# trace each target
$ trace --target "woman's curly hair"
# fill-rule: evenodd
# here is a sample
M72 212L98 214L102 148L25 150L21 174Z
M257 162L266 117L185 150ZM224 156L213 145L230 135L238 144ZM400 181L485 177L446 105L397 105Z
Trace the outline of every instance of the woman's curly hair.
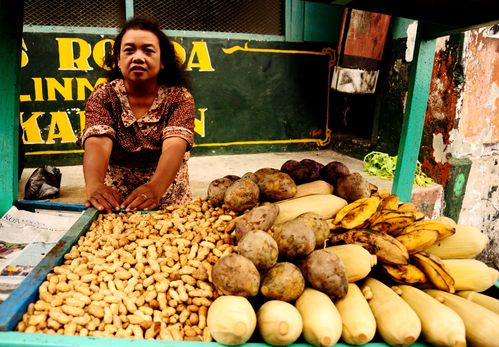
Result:
M191 86L190 80L185 69L185 65L179 60L175 53L174 47L171 41L161 30L158 22L151 18L138 16L129 19L124 25L115 39L111 54L107 53L103 64L110 69L107 75L108 80L111 81L123 77L118 66L118 59L123 36L128 30L135 29L148 31L154 34L159 40L161 62L164 67L160 72L158 76L158 83L168 86L179 86L184 87L190 90Z

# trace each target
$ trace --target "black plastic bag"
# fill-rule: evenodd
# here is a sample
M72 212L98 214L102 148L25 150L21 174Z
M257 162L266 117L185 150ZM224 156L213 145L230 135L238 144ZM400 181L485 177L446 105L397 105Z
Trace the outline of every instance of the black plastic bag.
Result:
M25 190L25 199L30 200L37 200L55 198L59 197L61 180L62 175L59 169L52 166L46 165L36 169L29 178L26 183Z

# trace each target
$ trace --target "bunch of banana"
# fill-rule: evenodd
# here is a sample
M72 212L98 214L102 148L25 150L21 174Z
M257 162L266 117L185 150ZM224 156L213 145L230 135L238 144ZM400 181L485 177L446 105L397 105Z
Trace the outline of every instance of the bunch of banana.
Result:
M411 255L411 258L415 265L425 274L428 281L432 283L435 288L451 293L455 292L454 284L455 282L449 271L444 264L441 259L434 255L426 252L422 252Z
M340 226L345 229L353 229L357 228L361 226L374 214L375 214L381 201L379 197L375 196L371 196L371 197L359 199L345 206L340 210L339 210L334 219L333 224Z
M376 255L378 260L383 263L394 264L408 264L409 260L409 255L405 246L393 237L387 234L365 229L355 229L339 234L331 234L331 240L333 243L341 241L350 244L359 244L372 254Z
M401 265L397 265L383 264L382 267L386 275L393 280L398 283L403 284L419 284L426 283L427 279L424 273L419 268L412 264Z

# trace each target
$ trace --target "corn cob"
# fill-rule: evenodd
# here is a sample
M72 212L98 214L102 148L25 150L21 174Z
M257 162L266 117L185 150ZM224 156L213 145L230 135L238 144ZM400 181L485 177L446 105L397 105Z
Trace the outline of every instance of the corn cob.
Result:
M488 295L483 294L475 291L461 291L457 293L458 295L482 306L494 312L499 315L499 300Z
M354 282L364 278L370 273L372 267L377 264L377 256L369 253L366 249L359 245L353 244L344 244L346 245L341 245L326 247L325 250L336 253L341 259L345 267L346 274L349 282Z
M376 333L376 322L372 312L366 299L358 286L354 283L349 283L348 292L344 297L336 301L335 304L340 314L342 321L342 339L347 343L353 345L361 345L370 342Z
M457 224L455 227L455 234L439 241L438 241L426 250L428 252L436 255L442 259L465 258L473 258L483 251L489 241L488 237L477 228L467 225Z
M491 267L489 267L484 263L475 259L444 259L442 261L453 279L454 279L454 286L455 290L473 290L479 292L485 291L493 285L499 277L499 271Z
M372 293L372 297L368 302L371 309L376 320L377 330L385 342L391 345L406 346L415 342L418 338L421 332L421 323L417 315L411 307L396 293L392 289L376 279L368 277L363 283L362 290L370 289Z
M464 322L457 313L452 310L421 290L411 286L405 285L398 286L402 293L401 296L412 308L417 314L421 321L422 327L422 334L425 340L434 345L443 346L466 347L466 338Z
M303 336L306 341L314 346L326 347L335 345L341 336L342 328L341 317L336 307L329 296L320 291L310 288L306 288L296 301L295 305L301 315L303 322Z
M485 347L499 347L499 315L477 304L459 296L438 290L428 289L426 292L456 312L460 316L464 323L466 331L466 337L472 346Z

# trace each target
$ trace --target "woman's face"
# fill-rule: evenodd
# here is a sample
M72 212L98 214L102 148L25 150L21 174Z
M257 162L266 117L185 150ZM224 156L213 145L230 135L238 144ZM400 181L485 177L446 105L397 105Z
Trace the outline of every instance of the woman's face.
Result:
M137 29L129 29L124 35L122 39L118 61L118 65L125 80L131 82L139 82L152 81L156 82L158 74L163 67L161 60L159 40L156 35L149 31Z

